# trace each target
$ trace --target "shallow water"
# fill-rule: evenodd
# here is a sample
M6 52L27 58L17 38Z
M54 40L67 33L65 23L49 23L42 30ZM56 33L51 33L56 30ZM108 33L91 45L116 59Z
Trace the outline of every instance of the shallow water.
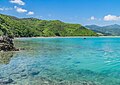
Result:
M18 52L0 53L0 85L7 85L5 84L12 85L120 85L120 38L89 38L85 39L81 38L23 38L19 39L16 39L15 42L16 46L20 48L24 48L24 49Z

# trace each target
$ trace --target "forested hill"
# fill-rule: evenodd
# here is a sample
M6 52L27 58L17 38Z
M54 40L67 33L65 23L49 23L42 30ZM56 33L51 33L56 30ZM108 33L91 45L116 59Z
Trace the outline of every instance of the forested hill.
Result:
M44 37L53 36L94 36L98 35L94 32L88 29L87 29L79 24L71 24L62 22L58 20L49 20L51 21L37 19L35 18L18 18L11 16L0 14L0 35L6 34L13 35L16 37L33 37L46 36Z

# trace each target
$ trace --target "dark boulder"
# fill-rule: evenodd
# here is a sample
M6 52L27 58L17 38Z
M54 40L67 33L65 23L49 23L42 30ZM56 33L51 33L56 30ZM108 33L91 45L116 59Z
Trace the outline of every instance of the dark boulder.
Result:
M19 51L19 49L16 49L14 46L13 38L6 36L4 36L0 38L0 51Z

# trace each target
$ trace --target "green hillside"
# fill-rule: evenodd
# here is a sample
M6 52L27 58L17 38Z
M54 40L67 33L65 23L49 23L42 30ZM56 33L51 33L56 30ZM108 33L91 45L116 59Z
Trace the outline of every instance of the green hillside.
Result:
M58 20L49 20L51 21L37 19L35 18L18 18L11 16L0 14L0 29L3 31L0 31L0 35L7 35L5 34L14 35L16 37L31 37L46 36L44 37L53 36L95 36L98 35L94 32L88 29L87 29L79 24L71 24L62 22Z

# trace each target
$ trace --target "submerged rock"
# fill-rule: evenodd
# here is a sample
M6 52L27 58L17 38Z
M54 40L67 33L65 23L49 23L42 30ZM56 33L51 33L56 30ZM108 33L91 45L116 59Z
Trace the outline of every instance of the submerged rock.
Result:
M7 79L3 80L0 80L0 85L2 84L6 84L4 85L9 84L15 82L10 78Z
M36 71L32 72L31 74L34 75L32 76L37 75L39 74L39 71L34 72Z
M40 72L36 70L31 70L30 72L29 70L29 74L33 76L38 75Z
M8 64L13 56L14 54L14 52L9 52L11 51L7 52L0 52L0 64Z

